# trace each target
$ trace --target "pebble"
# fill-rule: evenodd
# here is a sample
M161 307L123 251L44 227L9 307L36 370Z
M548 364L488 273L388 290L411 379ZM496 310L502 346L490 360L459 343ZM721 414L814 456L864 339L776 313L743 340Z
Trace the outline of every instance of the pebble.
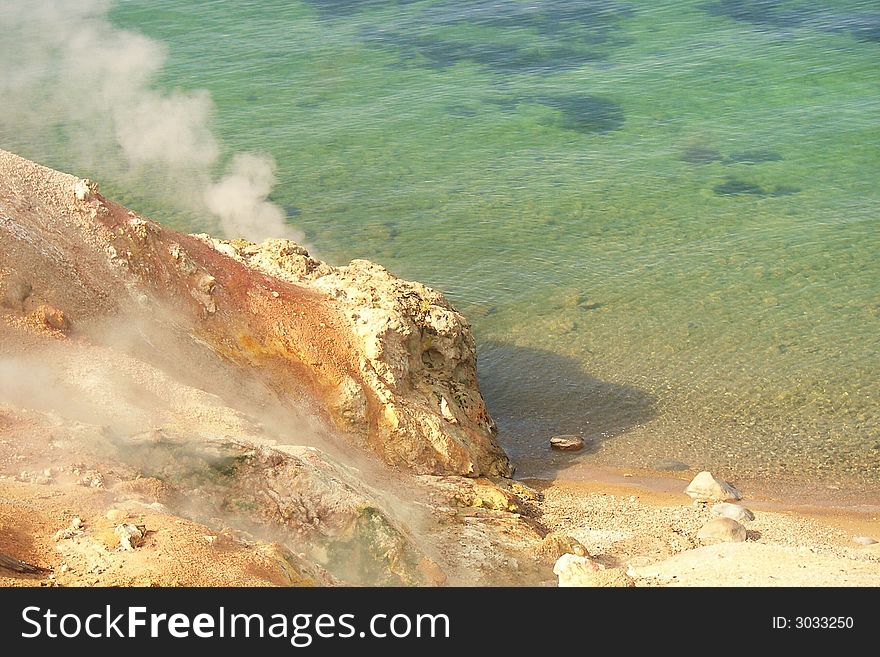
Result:
M713 516L729 518L741 523L754 521L755 517L753 512L739 504L734 504L726 502L722 502L714 505L710 512Z
M741 494L730 484L716 478L709 471L704 471L697 474L686 488L685 493L694 499L699 502L717 502L736 501L741 499Z
M119 540L118 550L123 551L131 551L138 547L142 544L144 536L144 530L140 527L130 524L121 524L116 527L114 532Z
M562 451L576 451L582 449L586 443L582 437L575 435L560 435L551 437L550 442L551 448Z
M864 546L873 545L879 542L873 538L865 536L853 537L853 541L858 544Z
M719 517L711 520L700 529L697 534L697 538L705 544L710 544L724 542L742 542L746 540L747 534L745 527L738 522L730 518L724 517Z
M74 517L71 521L70 527L74 530L78 530L82 529L83 525L82 519L78 517Z

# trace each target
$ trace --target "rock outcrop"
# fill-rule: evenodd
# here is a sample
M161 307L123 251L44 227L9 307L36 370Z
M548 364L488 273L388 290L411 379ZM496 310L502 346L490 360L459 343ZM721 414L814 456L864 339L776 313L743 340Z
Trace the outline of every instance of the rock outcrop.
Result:
M511 464L495 440L495 429L476 384L476 350L468 324L436 290L396 278L377 265L360 260L339 268L318 261L293 242L270 240L260 245L181 234L144 218L103 197L95 183L70 176L0 151L0 496L18 500L0 508L0 552L54 568L48 577L58 584L203 583L240 585L379 584L387 585L520 584L547 581L555 554L538 549L546 534L533 503L540 494L508 478ZM62 508L76 510L79 525L58 535L57 515ZM19 509L35 500L36 515L21 523Z
M428 474L476 476L510 475L510 463L494 438L495 427L477 387L475 343L466 320L435 290L396 278L380 266L362 260L337 268L313 259L303 247L285 240L270 240L261 245L183 235L144 218L102 197L94 183L42 167L0 150L0 289L4 306L15 308L54 331L66 332L79 323L120 315L156 315L162 305L173 307L173 322L225 358L252 369L256 365L280 397L300 404L306 398L357 444L369 447L388 463Z
M496 429L479 392L476 376L476 347L467 321L438 292L419 283L400 280L379 265L365 260L355 260L345 267L333 267L311 257L305 248L287 240L267 240L260 245L239 241L226 241L200 236L218 252L272 277L319 293L342 322L337 329L353 337L356 370L336 382L329 402L334 418L341 427L366 438L367 443L390 462L431 474L510 475L509 462L493 439Z

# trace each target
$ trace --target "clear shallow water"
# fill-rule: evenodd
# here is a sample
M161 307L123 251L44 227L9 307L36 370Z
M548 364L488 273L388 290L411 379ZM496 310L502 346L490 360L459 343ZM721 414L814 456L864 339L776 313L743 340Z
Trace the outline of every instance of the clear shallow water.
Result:
M880 3L858 0L822 3L730 0L636 3L560 0L181 2L136 0L117 3L111 14L114 24L145 33L170 49L161 84L166 88L209 89L216 105L214 127L227 152L264 151L276 157L280 182L272 195L320 256L338 264L358 256L378 260L400 275L442 288L474 324L481 349L481 381L507 450L528 469L565 468L574 462L649 467L670 459L756 479L770 477L869 491L880 483ZM144 189L104 186L136 207L181 228L204 229L199 219L177 213ZM545 449L550 434L581 433L594 441L588 453L562 459Z

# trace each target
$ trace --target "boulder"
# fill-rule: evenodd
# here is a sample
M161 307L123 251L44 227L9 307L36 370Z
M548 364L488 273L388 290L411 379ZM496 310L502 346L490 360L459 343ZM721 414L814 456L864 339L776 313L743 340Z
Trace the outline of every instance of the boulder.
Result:
M725 542L742 542L746 540L747 536L746 528L738 522L730 518L724 517L719 517L711 520L704 525L697 533L697 537L703 544L711 544Z
M709 512L716 517L724 517L729 518L741 523L754 521L755 517L753 512L741 505L725 502L715 504Z
M593 586L591 575L601 569L601 566L587 556L582 556L566 553L559 557L553 568L553 572L558 578L558 587Z
M325 396L337 425L364 438L364 445L379 453L388 463L405 466L423 474L479 476L511 476L511 464L495 439L497 430L480 393L476 376L476 345L468 321L437 291L416 282L401 280L376 263L358 259L343 267L334 267L311 257L305 248L289 240L269 239L258 245L241 240L228 241L199 236L219 252L277 280L280 287L289 282L319 295L326 309L332 312L336 332L346 339L336 341L336 348L347 345L353 369L326 377L332 384ZM285 340L302 329L286 330ZM300 317L292 305L288 318ZM275 304L285 304L284 294ZM326 363L326 356L315 355Z
M685 493L698 502L719 502L736 501L741 499L741 494L730 484L715 477L708 471L704 471L697 474L686 488Z

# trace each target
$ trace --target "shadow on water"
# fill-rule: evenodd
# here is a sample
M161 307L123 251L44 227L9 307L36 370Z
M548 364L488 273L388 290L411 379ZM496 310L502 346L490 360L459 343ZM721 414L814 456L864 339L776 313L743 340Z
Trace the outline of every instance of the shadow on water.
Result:
M499 441L521 471L540 470L541 474L554 473L565 468L580 456L600 450L603 442L651 420L655 415L655 398L646 392L631 386L599 380L587 374L575 360L547 351L494 342L487 342L480 345L478 371L481 390L499 429ZM561 434L581 435L587 443L583 450L576 452L559 452L549 449L549 438Z
M541 97L537 99L540 103L558 110L562 114L561 127L583 133L604 133L619 129L624 125L624 114L620 105L605 98L594 96L564 95Z
M842 11L826 7L820 3L785 0L718 0L704 5L703 9L708 13L715 16L722 16L754 25L788 30L798 28L807 27L830 32L844 32L861 41L880 42L880 11ZM865 3L866 7L875 8L875 3Z
M443 69L468 61L502 73L535 73L573 69L590 62L607 59L609 50L629 42L620 22L633 13L627 5L606 0L537 0L527 3L516 0L462 0L452 3L447 2L421 3L413 8L414 0L304 0L326 19L347 19L357 15L362 24L361 37L367 44L401 53L401 65ZM374 25L367 11L396 10L392 25L385 19Z

